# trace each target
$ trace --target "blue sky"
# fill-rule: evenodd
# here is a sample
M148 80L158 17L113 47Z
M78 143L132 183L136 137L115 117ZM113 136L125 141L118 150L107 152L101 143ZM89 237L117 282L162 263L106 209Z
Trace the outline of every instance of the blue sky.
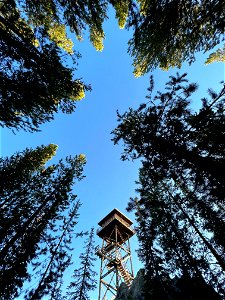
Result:
M87 164L84 173L87 177L73 189L83 204L80 210L79 229L88 230L93 226L97 229L97 223L114 208L117 208L134 221L134 215L126 213L126 207L129 197L135 195L135 181L138 177L138 162L124 162L120 161L122 146L114 146L111 140L112 136L110 133L117 125L116 109L123 113L130 107L134 108L145 101L150 73L140 78L133 77L132 59L127 53L127 42L132 33L125 30L120 30L113 17L106 22L104 27L106 36L103 52L96 52L86 37L83 42L74 41L75 47L83 56L80 60L76 77L82 77L85 83L91 83L93 91L87 93L85 99L77 103L77 111L71 115L58 114L52 122L41 126L41 132L31 134L21 131L15 134L7 129L1 129L1 156L8 156L27 147L35 147L42 144L56 143L59 147L56 157L52 161L57 161L62 157L84 153L87 158ZM198 55L196 63L189 67L186 63L179 72L188 72L190 81L198 82L200 87L197 95L206 96L206 90L211 87L218 91L218 83L224 79L224 65L220 63L204 66L205 55ZM162 89L170 74L174 74L177 70L166 72L157 69L153 74L155 78L157 89ZM135 274L141 266L135 251L137 247L137 240L133 236L131 244L133 254L134 268ZM197 109L199 105L199 97L193 97L193 109ZM76 248L74 261L82 248L78 242ZM91 294L91 300L97 299L98 289ZM69 280L72 270L66 272L66 281ZM99 272L100 264L96 261L96 271ZM102 243L96 235L96 244Z

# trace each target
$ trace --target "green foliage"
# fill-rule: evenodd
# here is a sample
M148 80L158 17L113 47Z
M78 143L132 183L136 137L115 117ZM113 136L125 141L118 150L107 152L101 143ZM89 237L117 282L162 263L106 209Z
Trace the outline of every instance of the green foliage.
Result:
M93 278L98 274L92 269L93 267L93 263L96 259L94 255L95 255L94 236L94 228L92 228L90 232L89 236L85 243L85 249L84 253L81 253L80 258L80 268L74 270L73 279L73 280L68 287L68 294L67 292L68 299L73 300L86 300L90 299L88 295L88 292L96 288L96 285L97 281Z
M118 20L118 24L120 29L123 29L126 23L129 13L129 8L130 0L125 0L123 1L119 0L118 0L113 3L113 4L116 11L116 17Z
M25 280L33 280L36 276L36 281L39 283L37 287L32 286L32 291L28 287L27 295L28 299L39 299L46 294L54 294L60 287L60 281L66 268L70 263L70 253L69 246L73 237L78 236L74 231L74 227L77 223L79 203L72 191L73 183L82 179L82 172L85 161L84 155L80 155L74 158L70 157L66 158L64 162L62 160L57 164L49 166L44 169L44 163L53 156L56 149L56 145L50 145L46 147L39 147L35 150L26 150L22 153L18 153L10 158L1 159L0 166L0 177L6 180L1 180L0 189L1 200L0 205L1 218L0 225L0 299L13 299L20 294L21 289Z
M214 52L210 54L205 63L206 65L214 62L225 62L225 46L222 48L217 49L215 52Z
M104 47L103 42L105 37L103 29L103 23L107 18L108 5L111 4L115 10L120 28L124 28L125 23L127 28L134 27L134 35L130 41L128 50L134 59L134 76L139 76L158 66L164 69L175 66L180 67L183 61L193 62L195 58L195 51L210 51L224 39L224 1L220 0L213 4L209 1L177 0L169 1L127 0L84 0L71 1L47 0L42 1L28 0L2 2L0 20L0 63L2 67L0 71L1 86L0 91L0 126L15 129L22 129L32 131L38 130L40 125L53 119L55 114L60 110L65 113L72 113L76 108L76 100L82 99L85 95L85 91L91 88L79 79L75 79L75 68L79 54L74 51L72 42L67 35L67 30L74 32L78 40L82 40L85 30L89 30L89 38L97 51L102 51ZM207 63L224 60L223 50L219 49L208 58ZM73 60L73 67L68 67L68 58Z
M85 85L80 79L74 79L74 74L76 62L79 56L72 48L72 41L67 37L66 30L66 25L72 31L74 31L78 37L82 36L84 29L89 28L91 32L91 40L96 47L100 50L104 34L102 28L102 23L106 16L106 5L104 1L76 1L76 3L69 1L45 0L47 1L28 1L24 0L18 1L12 1L4 2L1 7L0 24L0 62L2 67L0 71L1 86L0 89L0 126L15 129L22 129L30 131L35 131L39 129L40 125L53 119L55 113L60 110L65 113L72 113L76 107L76 101L83 98L86 90L91 88ZM67 65L67 58L72 58L74 66L69 68Z
M139 173L139 186L137 190L140 199L130 199L129 210L135 209L138 223L137 231L141 247L139 253L142 260L145 264L149 280L148 284L155 281L158 287L155 289L167 295L170 291L171 282L169 278L187 276L188 280L199 280L202 284L204 291L212 289L208 299L218 299L219 295L214 293L214 288L220 295L224 295L225 265L224 255L225 243L224 237L225 223L224 198L225 188L225 177L223 171L225 167L225 113L225 86L217 93L210 89L208 90L209 98L202 98L202 108L197 112L192 112L190 102L197 88L196 84L187 82L186 75L171 76L164 92L154 92L154 82L151 77L147 104L143 104L136 110L131 109L118 117L120 123L114 131L114 142L124 141L124 152L121 159L141 159L141 167Z
M83 0L85 1L79 0L75 2L71 1L45 0L40 2L35 1L19 0L19 6L27 16L29 25L37 30L38 28L43 27L47 34L49 38L55 41L59 47L61 43L63 49L64 47L62 40L68 41L66 34L65 25L69 27L70 30L76 34L77 38L83 37L83 31L88 28L95 26L96 29L100 34L103 33L102 26L103 21L107 17L106 14L107 5L106 1L100 0ZM58 32L61 35L62 39L61 41L57 36ZM69 47L69 53L71 50L69 45Z
M135 76L140 76L153 69L159 67L166 70L171 67L180 67L183 61L187 61L191 64L195 59L195 53L199 51L207 51L212 49L224 39L224 21L225 17L224 12L224 1L220 0L215 2L205 0L197 1L190 0L154 1L138 0L139 6L135 11L135 14L129 17L128 27L133 26L135 31L133 37L129 42L129 52L134 59L134 72Z
M98 28L95 27L97 26L92 26L90 30L90 39L91 43L92 43L97 51L102 51L104 47L103 42L104 37L104 33L103 32L99 32Z
M54 23L56 24L52 24L48 31L48 35L50 39L51 40L55 42L57 46L58 46L70 54L73 54L73 43L71 39L67 38L66 33L66 27L64 26L66 25Z
M51 144L47 146L42 146L38 147L34 150L27 149L22 152L24 153L17 153L9 158L8 157L4 158L0 158L0 166L1 170L0 172L1 190L8 188L13 190L13 186L15 190L18 182L19 185L23 180L24 182L34 174L32 173L44 171L44 167L47 162L52 159L52 157L56 154L57 146L53 144Z

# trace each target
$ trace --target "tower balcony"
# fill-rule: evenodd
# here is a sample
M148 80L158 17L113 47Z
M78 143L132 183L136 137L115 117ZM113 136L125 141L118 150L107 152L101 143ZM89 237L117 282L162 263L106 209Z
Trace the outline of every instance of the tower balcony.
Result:
M104 239L108 239L112 241L117 241L118 243L122 243L128 239L135 234L135 231L132 229L131 224L133 224L132 221L122 214L119 210L115 209L114 210L110 212L107 216L98 223L101 227L97 230L97 234L100 238ZM114 229L117 228L117 230Z

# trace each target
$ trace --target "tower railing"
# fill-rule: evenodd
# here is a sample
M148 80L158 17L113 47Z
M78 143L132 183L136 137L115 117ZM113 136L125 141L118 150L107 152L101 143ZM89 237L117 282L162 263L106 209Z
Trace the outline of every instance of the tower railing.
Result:
M102 226L97 229L97 233L98 233L110 223L114 220L116 219L117 220L121 223L128 228L133 230L129 223L127 222L123 219L117 215L115 215L113 216L105 222Z

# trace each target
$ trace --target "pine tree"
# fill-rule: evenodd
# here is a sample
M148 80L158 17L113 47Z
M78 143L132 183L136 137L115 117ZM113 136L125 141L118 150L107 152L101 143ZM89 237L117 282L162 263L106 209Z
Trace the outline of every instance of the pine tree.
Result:
M171 76L166 86L166 92L154 92L154 82L151 78L147 105L143 104L136 110L131 109L122 115L118 115L120 124L114 131L114 143L123 140L125 148L121 159L142 159L142 165L139 172L139 186L137 190L140 199L131 199L128 209L136 209L138 225L137 230L141 246L140 257L145 263L149 280L157 286L162 286L160 293L165 289L164 296L171 295L171 277L178 277L182 282L192 286L194 281L199 282L199 287L208 295L209 299L219 299L214 289L221 295L225 294L224 284L225 280L224 239L225 220L224 207L225 179L223 170L225 166L224 140L225 132L224 98L225 92L224 86L219 93L209 90L210 99L202 98L202 107L198 112L192 113L190 105L190 100L197 88L197 84L189 84L185 75ZM193 286L193 291L198 292Z
M0 75L1 84L0 89L0 126L17 130L21 129L31 131L38 131L41 124L51 121L57 112L70 113L75 112L77 101L85 97L85 91L90 90L90 86L86 84L79 79L75 79L75 73L80 55L73 48L73 41L66 36L68 31L73 32L78 40L82 40L85 31L89 31L89 40L97 50L102 52L104 38L103 23L107 18L107 10L110 3L116 9L116 17L121 28L124 26L130 10L130 1L83 0L71 1L47 0L41 1L29 0L11 1L3 1L0 5L0 62L1 66Z
M70 113L74 111L76 107L76 101L84 97L84 92L91 88L78 79L74 79L74 73L79 55L72 48L72 41L67 37L66 30L67 25L71 31L76 33L77 38L81 39L83 32L87 27L90 31L90 38L94 45L100 50L104 36L102 28L102 23L106 16L106 7L105 2L101 0L91 1L59 1L55 0L37 1L12 1L4 1L0 6L0 62L2 67L0 73L1 84L0 91L0 126L15 129L22 129L32 131L36 131L42 123L50 121L54 118L54 114L60 110L65 113ZM72 60L74 64L72 67L67 66Z
M95 277L97 273L92 269L93 267L93 263L96 259L94 256L94 228L92 228L90 232L89 236L85 243L85 252L80 254L80 264L81 264L80 268L74 270L73 279L73 280L68 287L68 291L67 296L68 294L69 299L73 300L77 299L78 300L86 300L90 299L88 295L88 292L96 288L96 280L93 278Z
M90 41L98 51L102 51L104 38L103 23L107 18L108 6L112 5L115 10L119 27L134 28L133 38L129 42L128 50L134 59L135 75L139 76L158 66L167 69L172 66L180 66L182 62L188 60L191 64L195 59L195 51L208 51L219 45L224 36L224 7L224 2L221 0L214 3L205 0L199 1L188 0L182 1L175 0L164 3L166 1L126 0L82 0L72 1L46 0L42 1L26 0L3 1L0 5L0 63L2 67L0 71L0 126L17 130L22 129L30 131L39 130L41 124L52 120L56 112L72 113L76 108L77 100L83 99L85 92L91 88L79 79L75 79L77 61L80 56L73 48L73 42L67 37L67 30L74 32L77 39L82 40L85 31L89 31L89 37ZM223 60L223 50L219 49L210 56L207 62ZM71 58L74 64L71 68Z
M73 250L70 246L72 240L77 237L83 235L83 233L75 234L74 229L77 223L78 216L78 210L80 206L80 201L75 201L70 211L68 211L68 215L64 215L61 226L57 226L59 234L52 239L52 232L48 234L48 237L46 238L46 242L50 241L51 247L49 250L49 254L46 260L46 265L41 266L36 272L40 278L36 287L31 290L27 290L26 299L33 300L42 299L43 296L46 295L51 299L58 299L58 295L61 294L61 289L63 280L63 276L66 269L72 264L71 257L72 256L68 254ZM37 262L33 262L34 270L37 269L36 266L39 260L37 258ZM41 276L38 274L41 273Z
M129 42L129 52L134 59L134 72L137 77L157 67L165 69L176 66L180 67L183 62L187 61L191 63L195 61L195 53L201 51L206 52L219 45L224 39L224 12L225 5L223 0L216 1L200 0L202 1L186 0L175 0L167 1L159 0L155 1L141 0L136 1L132 1L136 7L133 14L129 13L129 21L126 27L134 27L134 32L133 36Z
M74 158L69 157L57 164L49 166L44 169L44 164L55 152L57 146L51 145L46 147L39 147L35 150L26 150L13 156L12 158L1 159L0 174L2 178L6 176L5 180L1 181L0 188L1 203L0 204L1 217L0 228L0 243L1 247L0 254L0 295L1 299L13 299L18 296L21 288L25 280L29 280L32 277L28 268L33 262L35 270L43 268L50 257L58 255L59 257L64 253L66 248L59 248L62 244L63 240L61 242L57 248L62 232L66 231L62 238L68 241L63 244L69 246L71 238L71 226L77 222L77 210L79 206L73 193L72 188L74 181L82 179L82 171L85 160L83 154ZM62 266L68 264L61 259ZM61 277L60 272L55 276ZM65 253L65 261L67 261L67 257ZM44 286L42 290L47 289ZM56 278L52 282L56 281Z

